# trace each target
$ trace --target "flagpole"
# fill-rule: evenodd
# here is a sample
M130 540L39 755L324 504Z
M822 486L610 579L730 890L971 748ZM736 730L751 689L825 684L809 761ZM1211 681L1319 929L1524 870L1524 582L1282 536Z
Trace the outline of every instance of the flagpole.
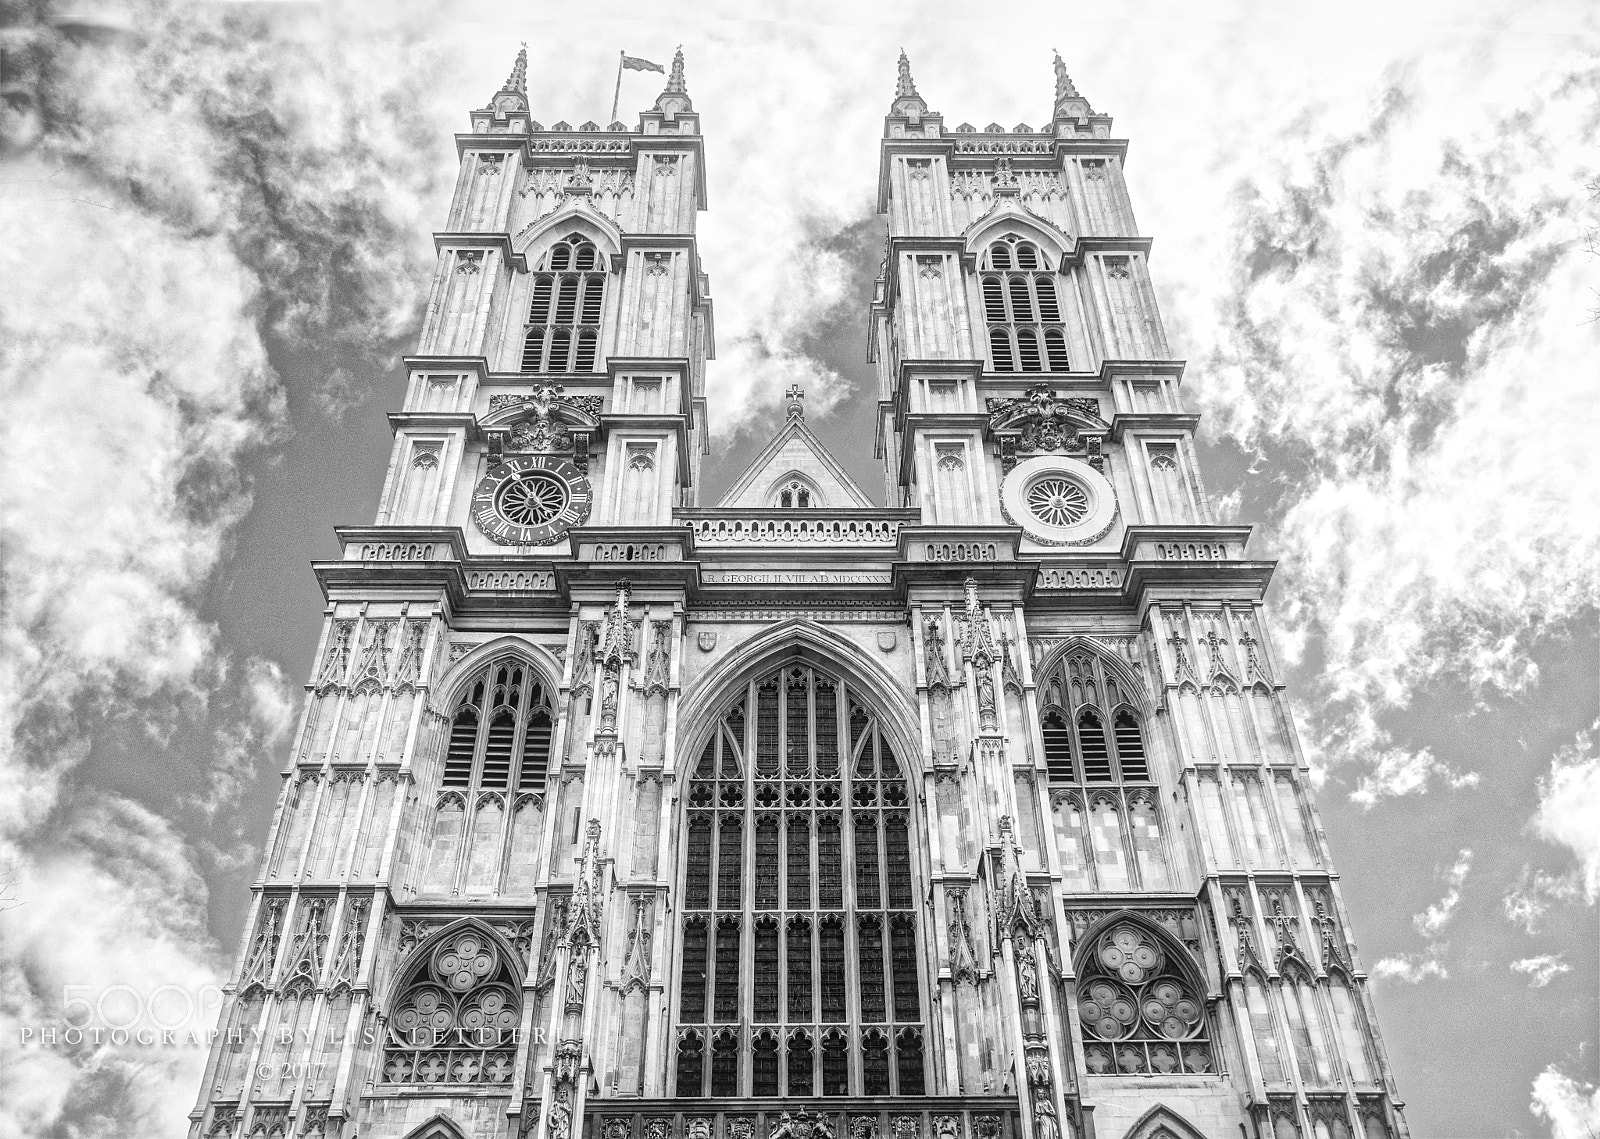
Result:
M621 73L623 69L623 61L626 56L625 49L619 52L619 63L617 75L612 114L609 121L613 122L617 121L617 116L620 97L620 83Z

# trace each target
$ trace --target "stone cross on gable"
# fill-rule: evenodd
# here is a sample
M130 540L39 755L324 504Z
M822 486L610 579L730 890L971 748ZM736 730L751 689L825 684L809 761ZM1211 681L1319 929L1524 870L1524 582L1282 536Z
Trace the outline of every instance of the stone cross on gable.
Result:
M791 384L784 396L788 402L788 413L791 418L803 417L804 399L804 390L797 384Z

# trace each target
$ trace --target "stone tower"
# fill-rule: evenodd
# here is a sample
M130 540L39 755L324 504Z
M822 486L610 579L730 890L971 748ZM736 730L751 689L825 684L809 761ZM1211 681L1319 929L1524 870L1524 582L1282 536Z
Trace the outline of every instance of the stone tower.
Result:
M1125 147L1058 66L1049 126L947 127L918 94L904 55L881 149L879 203L889 220L886 256L870 311L886 507L863 492L806 425L803 390L789 390L784 427L714 507L697 500L713 313L693 227L705 200L704 147L678 55L659 99L633 126L533 122L524 87L525 57L457 143L462 162L375 526L340 530L343 558L315 566L327 600L322 639L191 1139L1135 1139L1407 1139L1260 606L1272 565L1245 557L1248 528L1213 522L1178 389L1184 367L1168 350L1122 176Z

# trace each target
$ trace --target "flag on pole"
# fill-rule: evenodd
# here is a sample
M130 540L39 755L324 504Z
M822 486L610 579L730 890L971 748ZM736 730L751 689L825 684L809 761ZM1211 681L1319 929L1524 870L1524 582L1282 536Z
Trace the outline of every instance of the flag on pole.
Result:
M641 71L652 71L665 74L665 68L661 65L640 57L634 57L623 54L621 66L626 69Z

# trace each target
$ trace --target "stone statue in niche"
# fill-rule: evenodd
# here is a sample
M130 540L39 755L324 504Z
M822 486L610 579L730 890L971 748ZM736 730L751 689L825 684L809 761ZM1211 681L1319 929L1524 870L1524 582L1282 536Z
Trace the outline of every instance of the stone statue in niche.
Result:
M586 950L576 950L570 962L565 1006L567 1012L579 1012L583 1010L588 978L588 956Z
M550 1115L548 1133L551 1139L568 1139L570 1128L571 1113L567 1101L567 1093L563 1090L552 1104Z
M993 666L996 659L996 651L990 626L990 611L980 603L975 579L968 578L965 584L965 638L962 646L964 654L972 666L979 713L981 731L996 731L998 724Z
M1017 959L1020 999L1024 1005L1037 1005L1039 1001L1039 992L1037 966L1032 950L1025 943L1018 946Z

